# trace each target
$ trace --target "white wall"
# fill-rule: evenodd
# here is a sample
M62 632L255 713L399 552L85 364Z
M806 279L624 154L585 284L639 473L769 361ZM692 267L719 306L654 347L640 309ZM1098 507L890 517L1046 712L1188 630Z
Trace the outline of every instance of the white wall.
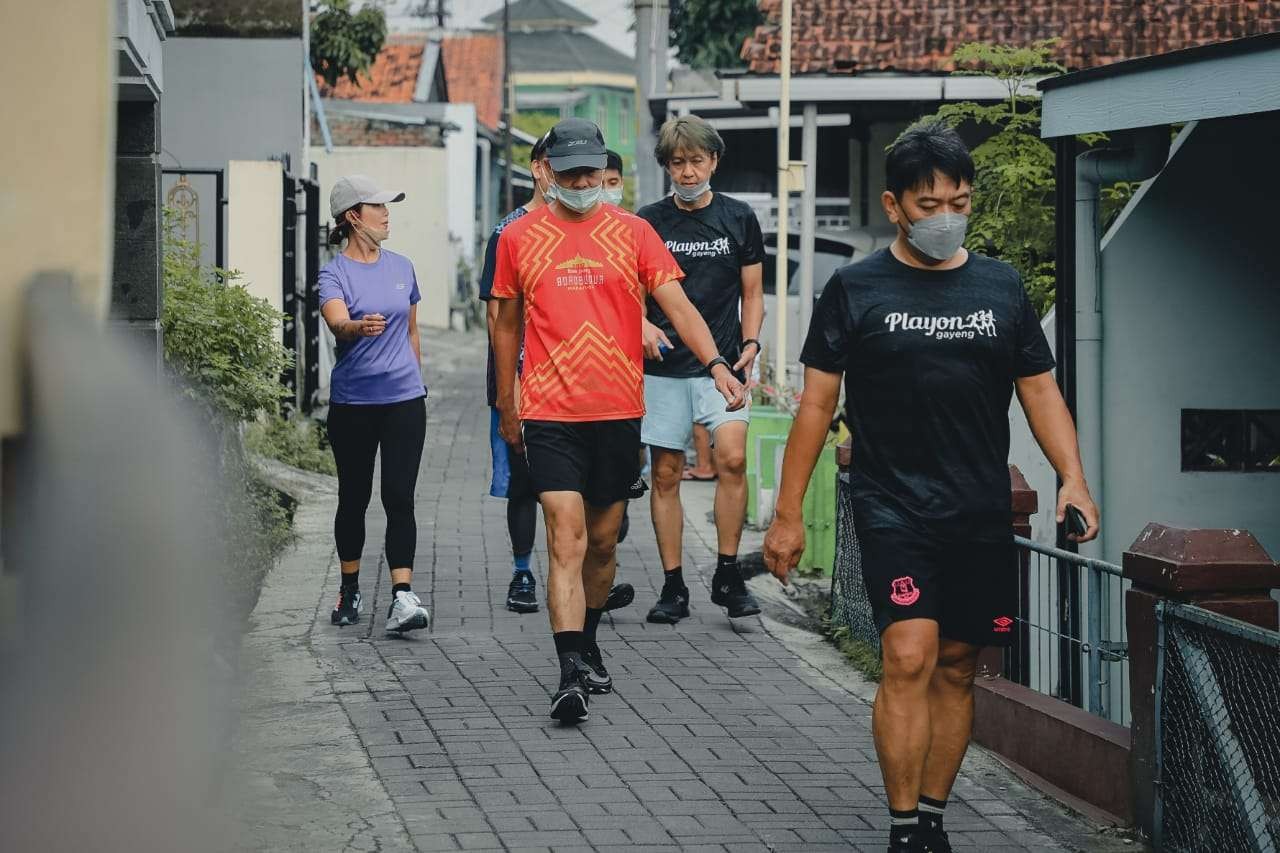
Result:
M1149 520L1184 527L1241 527L1251 530L1274 559L1280 556L1280 473L1183 473L1180 469L1180 413L1182 409L1280 409L1280 262L1276 253L1275 199L1280 197L1280 174L1270 165L1280 149L1280 116L1202 121L1127 216L1109 235L1103 251L1103 523L1111 526L1105 558L1115 562Z
M282 183L282 164L276 161L233 161L228 164L227 267L242 274L239 280L253 296L266 300L277 311L283 310L282 279L283 275L282 240L283 216ZM279 333L283 341L283 327Z
M322 147L312 147L310 156L317 165L324 218L328 218L328 199L333 183L345 174L366 174L384 188L404 191L407 199L391 206L391 236L385 245L389 249L406 256L413 262L422 296L418 311L419 321L431 327L448 328L450 316L450 300L456 281L456 253L449 240L449 207L455 206L448 178L449 156L445 149L422 147L337 147L327 154ZM474 205L465 211L468 218L474 214Z
M445 117L447 121L457 126L458 130L448 130L445 142L448 182L448 227L451 234L459 239L458 250L469 265L475 267L477 203L476 119L474 103L446 104Z
M1031 519L1032 539L1046 545L1056 545L1056 527L1055 512L1057 488L1056 473L1034 439L1022 408L1015 395L1009 411L1010 441L1009 463L1017 466L1027 480L1030 487L1037 493L1039 510ZM1051 349L1056 356L1055 312L1052 308L1040 323Z

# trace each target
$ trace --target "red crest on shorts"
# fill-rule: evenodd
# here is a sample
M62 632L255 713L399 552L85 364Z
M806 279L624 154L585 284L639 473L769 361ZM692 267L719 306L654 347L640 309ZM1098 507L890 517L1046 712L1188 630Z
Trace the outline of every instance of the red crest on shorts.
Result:
M915 603L920 596L920 590L915 586L913 578L908 575L891 581L891 602L901 606L908 606Z
M1013 619L1007 616L1001 616L994 619L994 631L1000 633L1006 633L1011 631L1011 627L1014 621Z

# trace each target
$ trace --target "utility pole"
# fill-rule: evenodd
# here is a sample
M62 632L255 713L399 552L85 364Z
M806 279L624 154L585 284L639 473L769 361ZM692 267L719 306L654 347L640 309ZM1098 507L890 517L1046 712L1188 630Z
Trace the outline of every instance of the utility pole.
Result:
M437 0L435 14L437 21L437 26L442 29L445 27L447 13L445 7L446 0Z
M509 0L504 0L503 5L502 31L503 37L503 102L502 119L504 126L505 192L504 214L514 209L513 164L513 156L512 145L513 139L510 68L510 39Z
M649 105L650 99L666 93L669 17L669 0L634 0L636 24L637 112L636 200L638 206L656 201L663 195L664 179L663 172L652 155L656 140L653 118Z
M788 224L791 177L789 144L790 140L790 89L792 34L792 0L781 0L781 15L780 97L779 101L777 153L778 178L775 295L776 299L775 374L774 381L779 390L788 390L787 321L789 312L787 294L789 273Z

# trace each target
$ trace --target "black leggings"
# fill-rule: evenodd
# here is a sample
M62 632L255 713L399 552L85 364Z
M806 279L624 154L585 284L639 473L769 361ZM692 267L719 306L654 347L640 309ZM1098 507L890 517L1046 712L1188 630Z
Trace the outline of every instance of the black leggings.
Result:
M538 500L532 493L508 499L507 508L507 519L513 556L522 557L532 553L535 542Z
M365 514L372 495L375 456L380 446L382 453L381 478L381 500L387 516L385 548L388 565L391 569L413 568L416 546L416 522L414 512L414 494L425 437L425 401L419 398L399 403L379 405L330 404L328 434L335 459L339 481L339 501L334 526L339 560L346 561L360 560L365 542Z

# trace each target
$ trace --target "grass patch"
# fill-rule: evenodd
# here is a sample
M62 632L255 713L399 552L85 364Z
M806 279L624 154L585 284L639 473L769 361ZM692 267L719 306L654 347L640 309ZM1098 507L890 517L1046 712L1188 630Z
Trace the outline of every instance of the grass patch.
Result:
M318 422L302 417L286 418L279 415L273 415L249 424L245 438L246 446L252 451L296 468L315 473L336 476L336 466L329 443L325 426Z
M879 649L869 643L853 637L849 628L845 626L832 626L829 620L824 619L823 626L826 636L856 669L870 680L877 683L881 680L883 671Z

